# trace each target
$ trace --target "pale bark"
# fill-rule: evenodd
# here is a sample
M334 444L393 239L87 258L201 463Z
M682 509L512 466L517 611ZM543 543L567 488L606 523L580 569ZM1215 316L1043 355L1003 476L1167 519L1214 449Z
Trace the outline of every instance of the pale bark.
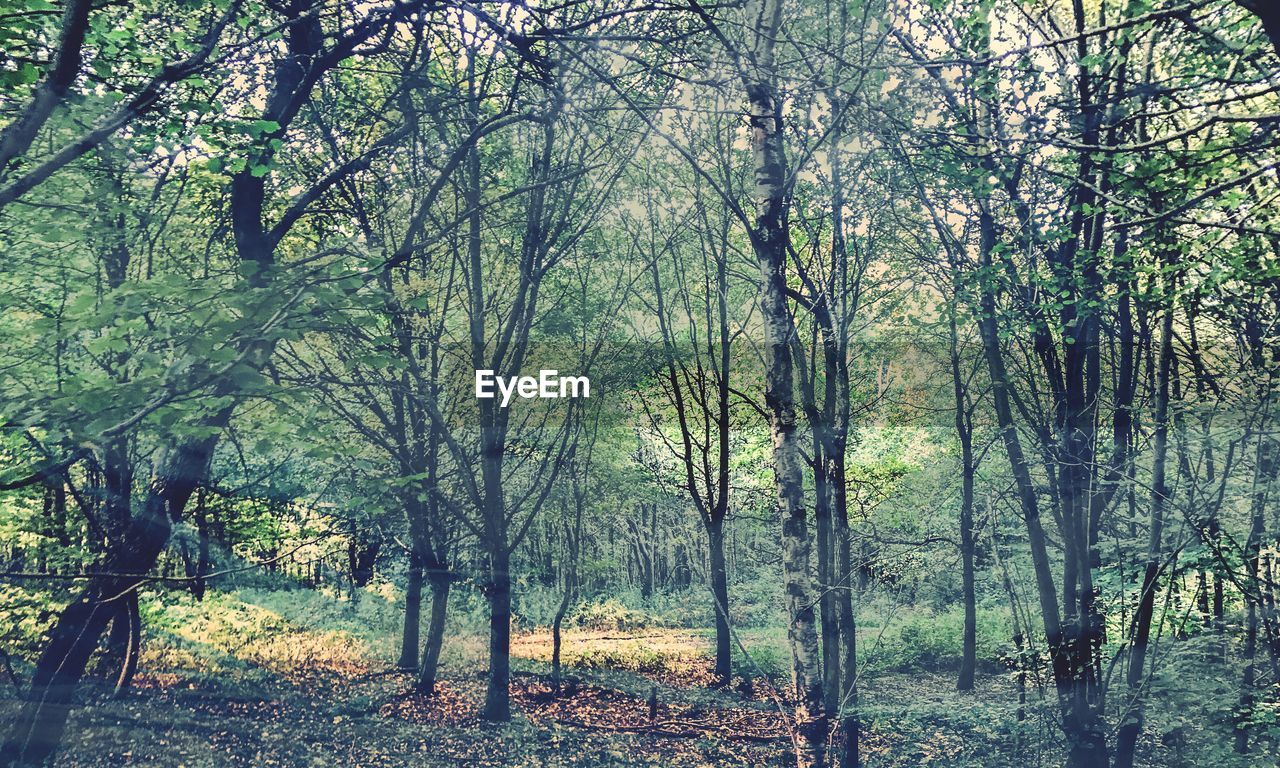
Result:
M811 560L807 513L804 502L803 461L797 427L791 347L796 332L786 293L789 200L781 107L776 81L774 48L780 32L783 9L783 0L761 0L750 4L753 61L746 78L755 183L755 213L750 239L763 280L760 298L761 320L764 330L765 396L772 442L777 509L783 524L782 554L786 603L790 620L788 632L797 702L795 715L797 732L796 758L799 768L825 765L829 725L821 673L815 610L815 594L810 575Z

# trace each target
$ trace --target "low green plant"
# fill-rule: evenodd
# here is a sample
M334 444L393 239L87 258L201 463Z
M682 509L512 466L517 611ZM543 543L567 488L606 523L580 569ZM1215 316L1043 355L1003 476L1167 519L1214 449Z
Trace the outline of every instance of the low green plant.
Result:
M661 619L647 612L626 606L619 600L611 598L602 601L582 604L574 611L570 621L571 626L584 629L620 631L624 632L666 626Z
M866 663L873 671L939 671L954 668L962 658L964 617L961 607L955 606L943 612L914 612L899 620L888 623L883 630L869 629L863 644ZM1012 650L1010 621L1007 611L979 608L976 617L976 656L979 664L991 670L1002 669L1003 661Z

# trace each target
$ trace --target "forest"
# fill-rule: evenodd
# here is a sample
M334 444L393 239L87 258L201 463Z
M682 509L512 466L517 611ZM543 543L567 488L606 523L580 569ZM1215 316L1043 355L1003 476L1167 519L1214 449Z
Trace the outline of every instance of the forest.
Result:
M0 766L641 766L1239 768L1280 766L1280 4L1265 0L0 0Z

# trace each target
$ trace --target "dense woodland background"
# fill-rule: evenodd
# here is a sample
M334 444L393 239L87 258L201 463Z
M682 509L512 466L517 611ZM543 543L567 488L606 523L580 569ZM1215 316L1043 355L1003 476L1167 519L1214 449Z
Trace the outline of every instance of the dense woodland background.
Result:
M1269 766L1280 753L1280 505L1277 500L1280 351L1280 10L1266 0L392 0L0 0L0 765L326 765ZM590 375L590 399L497 401L474 398L475 370Z

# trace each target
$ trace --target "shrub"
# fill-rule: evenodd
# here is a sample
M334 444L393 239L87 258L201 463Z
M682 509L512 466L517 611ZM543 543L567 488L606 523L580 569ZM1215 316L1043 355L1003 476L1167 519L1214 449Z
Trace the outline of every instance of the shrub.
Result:
M570 626L586 629L620 631L625 632L656 627L662 627L665 623L658 618L646 612L628 607L618 600L611 598L600 602L582 604L572 614L569 621Z
M586 669L603 670L624 670L642 674L655 674L663 672L668 666L669 658L652 649L633 645L624 649L612 647L595 646L584 649L574 660L574 666Z
M960 663L963 646L963 610L956 605L949 610L939 613L913 613L903 620L889 624L882 633L873 630L868 638L867 661L871 668L879 671L938 670L952 668ZM980 608L976 614L977 658L979 663L994 669L1001 668L1001 661L1011 650L1011 629L1007 611Z

